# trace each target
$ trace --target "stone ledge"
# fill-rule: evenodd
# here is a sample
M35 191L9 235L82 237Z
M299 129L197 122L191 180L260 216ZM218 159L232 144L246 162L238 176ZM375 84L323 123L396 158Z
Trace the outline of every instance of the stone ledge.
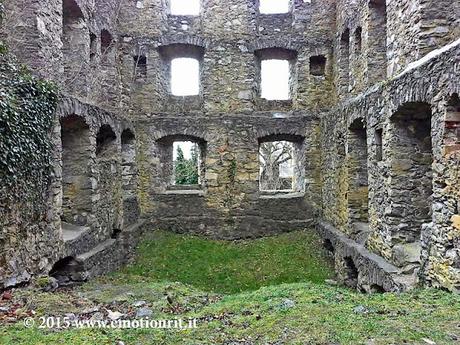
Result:
M177 233L204 236L208 238L220 240L233 240L257 238L282 234L283 233L308 229L313 231L315 221L312 217L303 219L285 220L276 220L255 216L241 216L223 217L216 214L214 217L197 215L184 217L171 217L152 220L149 224L150 228L155 229L160 229ZM229 219L231 220L231 226L228 225Z
M62 234L65 248L65 254L68 256L75 256L81 253L89 250L97 244L97 237L95 239L90 227L84 227L78 226L68 223L62 222L61 226L62 230Z
M328 223L321 220L317 226L317 230L324 240L329 240L333 248L336 270L340 278L343 268L342 264L345 258L351 258L358 272L357 283L357 289L367 292L372 292L377 287L387 292L401 292L413 289L417 282L417 277L413 275L407 275L401 274L399 269L383 258L371 252L361 244L354 241Z
M177 189L179 190L168 190L162 193L158 194L159 195L191 195L204 196L205 194L206 193L202 190L192 190L194 189L187 190L183 190Z
M135 256L135 249L142 235L145 231L145 220L140 219L138 222L126 228L120 233L120 237L117 239L107 239L88 251L80 254L76 256L76 261L81 265L84 272L84 276L88 279L114 271L127 263Z
M301 198L305 197L305 193L303 192L289 192L285 193L281 192L275 192L271 193L271 192L262 191L259 193L261 193L259 197L261 199L290 199Z

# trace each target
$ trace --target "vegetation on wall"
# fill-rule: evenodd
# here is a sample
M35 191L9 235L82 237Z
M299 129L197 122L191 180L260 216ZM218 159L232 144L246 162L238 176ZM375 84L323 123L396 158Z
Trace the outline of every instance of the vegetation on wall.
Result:
M50 169L51 133L55 109L57 104L57 95L55 87L51 84L32 77L26 69L20 65L2 48L0 52L0 196L0 204L10 205L15 201L32 201L35 208L40 206L45 193Z

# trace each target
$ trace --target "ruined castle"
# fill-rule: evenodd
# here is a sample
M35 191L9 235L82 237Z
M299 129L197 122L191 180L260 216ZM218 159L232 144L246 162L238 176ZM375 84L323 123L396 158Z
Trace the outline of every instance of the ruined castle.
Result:
M264 0L198 0L199 13L174 13L171 0L3 0L2 38L11 53L38 77L56 83L60 94L50 136L52 168L43 177L43 208L25 199L13 202L0 201L0 287L15 286L50 272L72 268L74 279L87 279L119 267L129 259L143 232L158 228L222 239L256 238L299 229L318 232L334 256L338 277L350 286L366 292L383 291L403 291L418 285L460 290L460 1L446 0L278 0L286 3L286 10L276 14L261 11ZM261 188L259 150L265 143L288 141L292 148L292 185L282 190ZM199 182L193 185L172 184L174 143L182 141L193 142L199 150ZM172 93L171 77L173 61L180 58L197 60L199 85L193 95L179 95ZM287 97L275 99L264 98L262 80L264 61L283 61L287 67Z

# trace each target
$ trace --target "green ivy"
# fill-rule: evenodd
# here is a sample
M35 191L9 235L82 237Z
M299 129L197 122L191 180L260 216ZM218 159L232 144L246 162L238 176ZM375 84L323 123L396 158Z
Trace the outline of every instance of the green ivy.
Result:
M13 58L0 49L0 205L6 206L17 200L33 202L34 207L42 205L49 179L51 160L50 154L52 147L51 131L58 98L55 86L51 83L34 78L25 68L20 66Z

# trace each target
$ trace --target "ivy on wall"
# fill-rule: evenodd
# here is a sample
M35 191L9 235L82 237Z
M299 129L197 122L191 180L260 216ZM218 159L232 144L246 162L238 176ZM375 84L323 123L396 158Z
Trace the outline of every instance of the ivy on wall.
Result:
M55 86L51 83L34 78L9 55L0 42L0 206L5 207L17 201L31 201L34 208L44 204L43 200L48 183L51 164L50 154L52 146L51 131L58 98Z

